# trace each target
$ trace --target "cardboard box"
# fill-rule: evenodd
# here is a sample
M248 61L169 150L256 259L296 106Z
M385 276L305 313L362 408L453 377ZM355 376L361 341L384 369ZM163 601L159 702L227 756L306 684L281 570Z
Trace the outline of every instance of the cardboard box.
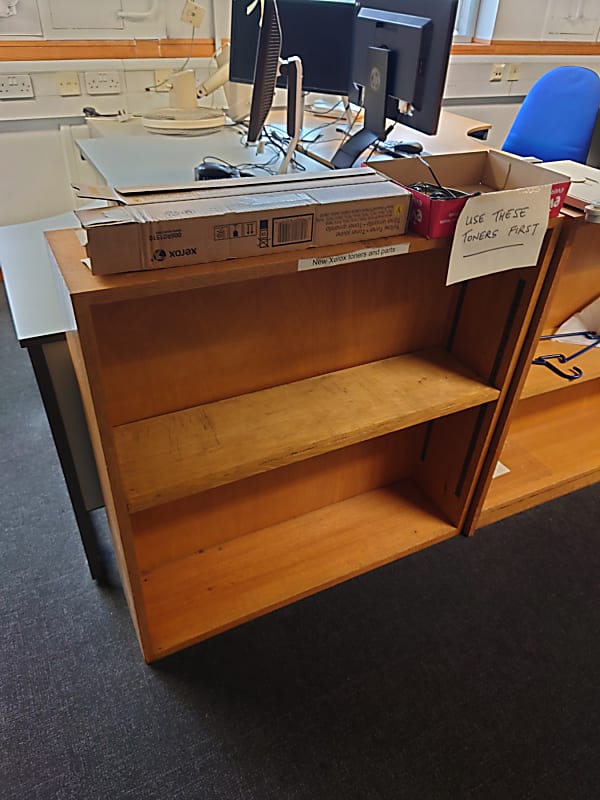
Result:
M195 264L249 256L399 235L405 233L411 193L373 169L359 169L301 175L246 179L225 179L182 187L152 187L148 189L101 189L93 195L119 202L118 206L76 212L82 224L89 265L95 275Z
M442 186L460 190L468 193L506 190L551 184L550 218L558 216L571 183L568 177L514 156L496 151L481 150L471 152L432 156L426 158ZM441 238L453 235L461 211L468 198L442 199L436 200L417 190L409 189L413 197L409 222L410 230L428 238ZM425 163L415 157L376 162L377 169L383 174L397 181L403 186L419 182L436 183Z

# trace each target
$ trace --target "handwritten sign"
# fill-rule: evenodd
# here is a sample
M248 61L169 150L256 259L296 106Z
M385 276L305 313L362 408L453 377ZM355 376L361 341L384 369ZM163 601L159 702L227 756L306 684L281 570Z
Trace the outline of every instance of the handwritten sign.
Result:
M548 222L551 186L545 185L483 194L469 199L462 210L455 231L446 285L505 270L535 265L537 261Z

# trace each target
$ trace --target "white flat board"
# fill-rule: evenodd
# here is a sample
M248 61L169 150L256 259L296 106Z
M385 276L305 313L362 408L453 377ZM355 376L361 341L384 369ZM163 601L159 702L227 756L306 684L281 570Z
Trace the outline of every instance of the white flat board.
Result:
M572 161L557 161L544 163L544 167L560 172L569 176L571 180L571 185L564 204L583 210L586 205L600 201L600 170Z
M59 279L52 262L43 231L80 227L78 219L72 211L54 217L8 226L0 227L0 264L17 339L21 341L63 332L74 327L71 310L67 308L58 283Z

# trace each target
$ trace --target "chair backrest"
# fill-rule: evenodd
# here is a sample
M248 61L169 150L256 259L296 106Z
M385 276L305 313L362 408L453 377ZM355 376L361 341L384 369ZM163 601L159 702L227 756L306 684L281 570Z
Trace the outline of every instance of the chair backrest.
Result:
M600 77L592 70L582 67L563 66L553 69L541 77L533 86L522 105L503 145L502 150L522 156L534 156L544 161L569 160L585 163L600 103Z

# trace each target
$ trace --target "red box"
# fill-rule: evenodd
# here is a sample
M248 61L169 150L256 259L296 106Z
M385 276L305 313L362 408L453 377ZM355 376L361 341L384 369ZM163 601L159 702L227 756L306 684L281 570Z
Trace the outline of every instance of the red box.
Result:
M469 193L499 191L551 184L549 218L559 215L570 185L569 177L500 151L481 150L472 152L430 156L425 159L443 186ZM425 194L410 188L409 184L420 182L435 183L433 176L423 161L417 158L401 158L369 163L379 171L401 184L410 191L412 196L409 226L412 231L427 238L441 238L453 235L461 211L468 198L446 199L433 199Z

